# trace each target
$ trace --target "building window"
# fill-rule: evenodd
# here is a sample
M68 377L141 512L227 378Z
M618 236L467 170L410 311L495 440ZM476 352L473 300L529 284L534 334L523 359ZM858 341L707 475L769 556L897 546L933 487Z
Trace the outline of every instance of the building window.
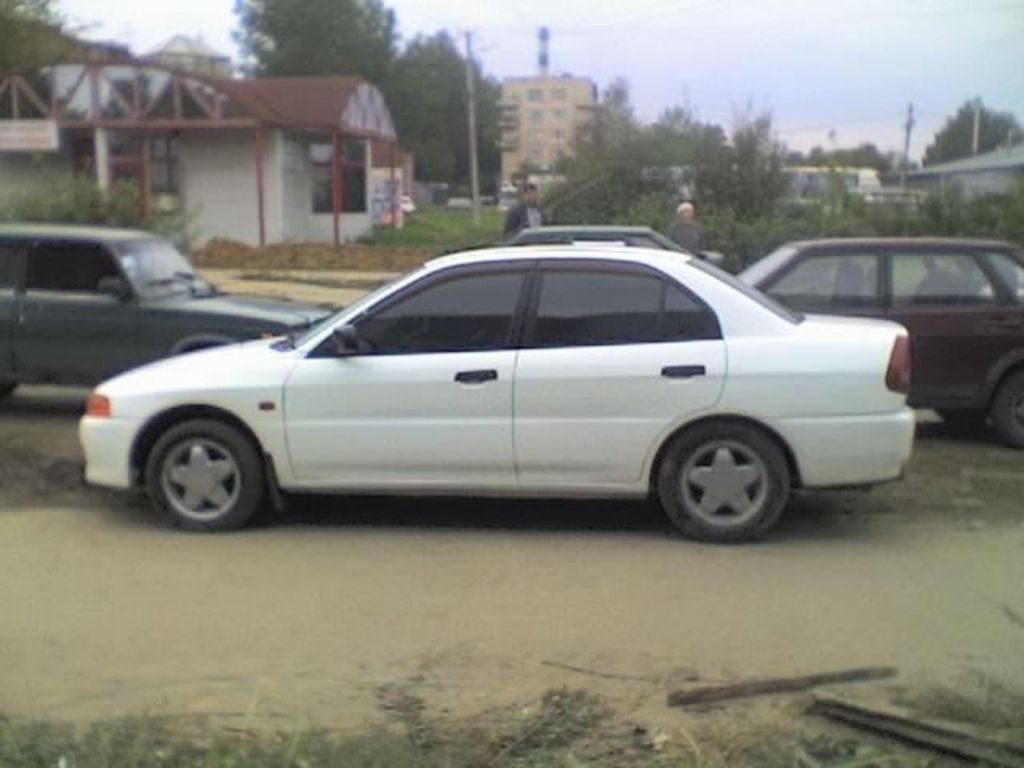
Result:
M535 89L529 89L527 96L528 100L532 102L538 102L543 101L544 95L542 89L537 88Z
M543 110L535 109L530 111L530 115L531 121L535 123L543 121Z
M553 112L554 118L560 121L565 119L566 113L564 109L560 108L556 108Z
M564 143L565 137L565 131L560 128L554 130L554 139L556 143L560 145Z
M363 213L367 211L366 196L365 145L359 141L345 141L342 145L341 170L342 188L341 213ZM332 164L333 148L331 144L314 144L309 146L309 156L312 184L312 213L328 214L333 212L333 171Z
M565 88L557 88L552 91L552 98L556 101L565 101L567 98L567 92Z
M149 145L149 164L150 186L151 191L156 194L168 194L173 195L178 193L178 180L175 172L177 161L177 143L175 138L169 134L168 135L151 139Z

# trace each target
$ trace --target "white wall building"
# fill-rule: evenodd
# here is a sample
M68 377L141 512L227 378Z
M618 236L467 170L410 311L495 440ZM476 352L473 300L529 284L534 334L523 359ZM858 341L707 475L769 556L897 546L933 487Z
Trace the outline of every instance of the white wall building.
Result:
M372 164L371 142L390 147L398 142L390 114L378 89L359 78L313 77L238 80L207 77L143 62L60 64L30 76L12 75L0 78L0 199L16 196L61 174L88 172L104 190L121 178L138 183L141 208L181 206L199 245L217 236L256 245L284 241L347 241L369 234L374 224L374 207L399 206L400 184L391 185L392 199L374 203L371 191Z

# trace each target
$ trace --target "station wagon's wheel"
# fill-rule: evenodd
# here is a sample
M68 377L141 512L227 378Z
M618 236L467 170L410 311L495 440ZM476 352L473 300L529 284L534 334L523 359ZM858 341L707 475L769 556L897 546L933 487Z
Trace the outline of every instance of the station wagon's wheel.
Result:
M1009 375L1000 385L991 403L990 413L993 427L1001 439L1009 445L1018 448L1024 448L1024 370Z
M178 424L170 428L157 442L150 453L146 469L146 483L149 494L155 503L174 523L183 528L201 531L224 530L243 526L262 508L266 493L263 464L256 448L247 437L234 427L214 420L198 419Z
M790 474L782 450L771 437L750 426L733 423L708 423L683 432L670 447L661 465L657 482L660 501L671 521L687 537L708 541L727 542L756 540L763 537L781 516L789 496Z
M0 382L0 399L3 399L11 395L17 387L17 384L13 382Z

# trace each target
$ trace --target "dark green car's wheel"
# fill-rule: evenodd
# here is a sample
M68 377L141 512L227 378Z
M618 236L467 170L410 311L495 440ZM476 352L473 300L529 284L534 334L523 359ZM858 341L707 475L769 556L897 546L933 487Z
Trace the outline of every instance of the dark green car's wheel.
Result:
M160 437L150 453L146 468L146 487L155 504L179 527L199 531L212 531L239 528L251 520L263 507L266 495L264 469L259 452L247 436L234 427L214 420L198 419L176 424Z
M990 415L993 427L1000 438L1010 446L1018 448L1024 448L1024 370L1020 370L1006 377L997 390L990 407Z
M11 382L0 382L0 400L8 397L14 392L17 387L17 383Z
M683 432L669 448L660 468L657 481L659 499L670 520L686 537L713 542L733 542L761 539L781 516L788 500L790 485L790 475L785 456L775 440L756 428L742 424L725 422L704 424Z

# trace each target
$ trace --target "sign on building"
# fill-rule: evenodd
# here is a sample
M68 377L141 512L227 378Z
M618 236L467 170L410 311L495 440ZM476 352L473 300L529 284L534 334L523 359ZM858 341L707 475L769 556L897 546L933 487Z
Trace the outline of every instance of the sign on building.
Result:
M56 121L50 120L0 120L0 152L39 152L56 151L59 147L59 135Z

